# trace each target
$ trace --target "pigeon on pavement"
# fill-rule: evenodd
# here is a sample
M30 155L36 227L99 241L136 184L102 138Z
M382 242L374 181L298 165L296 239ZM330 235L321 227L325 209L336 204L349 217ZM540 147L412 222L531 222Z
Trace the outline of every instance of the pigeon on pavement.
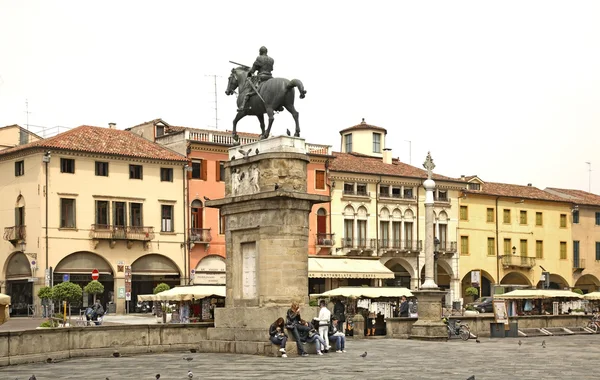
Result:
M473 375L468 378L466 379L469 380L475 380L475 376Z
M546 348L546 344L544 339L542 342L542 347L545 348Z
M364 353L359 356L365 358L367 356L367 352L365 351Z
M184 357L183 360L190 361L194 360L193 359L192 357Z
M158 378L159 380L161 375L160 374L156 374L155 378L158 380Z
M519 347L520 346L522 345L522 341L520 339L518 342Z
M28 379L31 380L36 380L36 377L37 376L33 375Z
M476 343L480 343L480 340L478 339L476 339Z
M187 375L189 379L192 379L193 378L193 374L191 370L189 370Z

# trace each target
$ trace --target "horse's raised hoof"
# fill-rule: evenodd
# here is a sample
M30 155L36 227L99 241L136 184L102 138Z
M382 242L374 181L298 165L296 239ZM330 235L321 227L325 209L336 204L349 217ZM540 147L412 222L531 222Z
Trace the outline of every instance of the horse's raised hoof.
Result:
M298 132L297 131L294 135L294 137L300 137L300 133Z
M266 138L262 133L259 137L259 140L262 140Z

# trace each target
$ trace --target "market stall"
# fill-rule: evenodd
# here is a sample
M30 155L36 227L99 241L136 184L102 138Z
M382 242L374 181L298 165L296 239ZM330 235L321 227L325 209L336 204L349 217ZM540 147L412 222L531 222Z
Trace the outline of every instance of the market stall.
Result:
M536 315L551 315L568 314L575 310L580 310L584 306L582 302L583 296L568 290L540 289L519 289L503 294L494 295L495 299L507 300L507 309L509 316Z
M592 292L584 295L583 298L589 302L588 309L590 309L586 311L592 312L596 312L600 311L600 291L595 291L597 292Z
M344 303L346 320L344 325L348 333L352 328L352 317L357 314L361 314L366 322L364 336L382 335L386 335L386 319L397 316L398 307L402 296L409 298L413 296L409 289L398 287L340 287L320 294L311 295L311 297L321 299L335 299L340 300Z
M222 285L211 286L207 285L193 285L176 287L156 294L138 295L138 301L150 301L166 303L176 302L175 306L168 306L172 314L170 320L174 323L181 321L186 322L194 322L210 320L214 320L214 308L219 307L224 307L224 301L226 294L226 287Z

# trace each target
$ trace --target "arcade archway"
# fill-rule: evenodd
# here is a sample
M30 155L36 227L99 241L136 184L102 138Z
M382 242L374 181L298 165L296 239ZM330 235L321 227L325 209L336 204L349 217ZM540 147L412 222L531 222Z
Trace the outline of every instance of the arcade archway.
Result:
M475 271L480 271L481 275L479 287L479 297L492 296L492 286L495 282L493 276L485 270L477 269L472 270ZM461 293L464 298L465 290L469 287L473 286L471 280L472 279L471 274L472 271L470 271L461 279Z
M132 274L132 288L131 301L137 302L137 296L141 294L152 294L155 287L161 283L165 283L172 288L181 284L180 276L181 272L177 265L168 257L158 254L149 254L139 258L133 262L131 266Z
M576 282L574 287L582 290L584 294L590 293L596 291L600 288L600 280L595 276L591 274L587 274L580 277Z
M9 258L5 266L6 294L11 296L11 307L13 316L28 316L28 307L33 304L33 282L29 282L32 277L31 265L26 255L22 252L15 252Z
M552 289L559 289L557 290L567 289L570 287L568 281L561 276L557 274L550 274L550 281L549 288ZM536 286L539 289L543 289L543 282L539 281Z
M405 260L401 258L395 258L386 262L385 266L393 272L394 272L395 278L393 279L387 279L384 284L389 287L403 287L411 289L411 283L412 275L414 271L413 267Z
M532 286L532 285L529 279L523 274L519 272L514 271L512 272L506 273L500 282L501 284L506 285L519 285Z

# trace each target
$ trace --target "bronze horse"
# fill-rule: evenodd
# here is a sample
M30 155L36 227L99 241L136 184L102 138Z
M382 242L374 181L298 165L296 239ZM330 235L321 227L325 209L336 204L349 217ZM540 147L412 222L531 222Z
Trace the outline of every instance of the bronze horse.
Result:
M297 79L290 80L282 78L273 78L258 85L258 93L248 99L246 105L246 109L239 111L233 121L233 138L238 143L238 136L236 130L236 126L239 120L248 115L254 115L259 119L261 130L260 140L269 136L274 119L274 111L278 111L284 108L290 112L294 119L295 123L295 137L300 137L299 119L299 115L294 106L295 91L294 87L298 88L301 99L305 97L306 92L301 81ZM239 85L239 94L237 102L239 108L245 96L252 88L250 84L247 80L248 76L248 68L242 67L237 67L232 70L228 80L228 84L225 94L231 96ZM267 129L265 131L264 113L267 113L269 121Z

